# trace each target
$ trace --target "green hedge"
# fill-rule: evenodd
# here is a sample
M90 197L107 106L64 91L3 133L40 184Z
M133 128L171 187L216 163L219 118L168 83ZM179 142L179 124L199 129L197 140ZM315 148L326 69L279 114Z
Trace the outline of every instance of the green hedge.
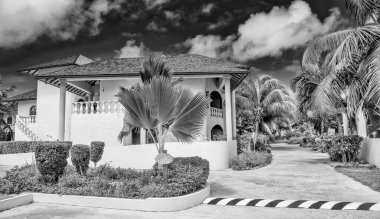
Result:
M242 153L231 159L231 168L234 170L248 170L256 168L265 166L271 163L272 159L272 155L271 153L256 151L247 151Z
M89 168L90 154L90 148L88 145L78 144L72 147L70 151L72 164L74 165L78 174L82 175L86 175L87 169Z
M92 143L91 141L90 152L91 150L90 156L90 160L95 163L94 164L96 167L97 162L99 162L101 160L104 150L105 143L100 141L93 141Z
M51 143L55 143L58 141L0 141L0 154L7 154L26 153L35 152L35 150L36 146L40 144ZM72 142L66 141L62 142L63 143L68 143L70 148L71 148Z

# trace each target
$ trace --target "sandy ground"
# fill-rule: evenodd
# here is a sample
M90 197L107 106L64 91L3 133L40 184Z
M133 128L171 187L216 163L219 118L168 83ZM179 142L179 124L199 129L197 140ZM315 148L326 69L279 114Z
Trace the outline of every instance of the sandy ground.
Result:
M273 144L273 164L263 168L249 171L236 172L228 170L211 172L210 179L213 197L219 197L282 199L296 199L342 201L373 202L380 202L380 194L336 171L325 163L329 160L327 155L301 148L295 145L279 144ZM29 205L16 208L0 213L0 218L380 218L380 212L360 211L341 211L297 209L282 209L253 207L201 205L184 211L163 213L151 212L144 212L81 207L35 203Z

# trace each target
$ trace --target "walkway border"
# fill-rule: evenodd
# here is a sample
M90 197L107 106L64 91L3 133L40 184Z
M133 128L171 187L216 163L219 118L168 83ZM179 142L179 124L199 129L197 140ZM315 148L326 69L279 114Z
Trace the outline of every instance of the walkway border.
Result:
M254 199L232 198L223 198L211 197L204 200L203 203L209 205L234 206L242 206L261 207L284 208L292 208L315 209L338 210L359 210L376 211L380 211L380 203L374 203L352 202L326 201L302 200L284 200L262 199Z
M0 200L0 211L9 209L23 205L29 204L33 202L38 203L45 203L67 205L85 207L89 207L113 209L128 210L162 212L178 211L187 209L202 204L202 201L210 195L210 186L208 183L206 187L196 192L186 195L176 197L162 198L132 199L105 197L85 196L63 195L39 193L32 193L10 198L8 199Z

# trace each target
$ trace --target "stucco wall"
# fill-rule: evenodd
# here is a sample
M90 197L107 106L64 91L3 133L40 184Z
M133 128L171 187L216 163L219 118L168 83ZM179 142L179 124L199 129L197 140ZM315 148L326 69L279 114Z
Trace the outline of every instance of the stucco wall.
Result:
M365 160L370 163L375 165L378 167L380 167L380 139L378 138L365 138L362 144L361 152L359 156L359 158Z
M102 141L106 143L106 147L112 147L121 145L117 138L119 133L122 128L123 123L123 114L113 113L98 113L96 114L73 114L71 117L71 140L76 144L84 144L89 145L91 141Z
M171 155L175 157L180 157L199 156L210 161L210 170L223 170L229 168L230 159L237 154L236 141L227 142L227 141L211 141L209 142L195 142L191 144L184 144L177 142L172 142L166 143L166 148ZM155 162L154 157L158 154L154 144L147 144L145 145L124 146L114 147L106 147L102 158L99 164L102 164L111 162L111 165L117 167L141 169L148 169L152 167Z
M21 116L25 117L29 117L29 113L30 109L33 105L36 105L36 100L31 100L27 101L22 101L18 102L18 115Z
M121 86L127 88L131 87L134 84L140 81L140 79L126 79L124 80L101 80L100 83L100 101L105 101L116 100L118 99L114 96L118 93Z
M46 140L54 140L58 139L58 133L59 111L59 88L53 86L40 81L38 81L37 98L37 106L36 129L36 133L41 139ZM77 101L80 97L69 92L66 92L66 106L65 135L65 139L70 139L70 128L72 109L72 103Z

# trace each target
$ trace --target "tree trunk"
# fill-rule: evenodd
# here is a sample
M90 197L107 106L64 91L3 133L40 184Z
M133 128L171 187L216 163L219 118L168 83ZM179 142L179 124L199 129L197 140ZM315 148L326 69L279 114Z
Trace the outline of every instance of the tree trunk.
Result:
M324 132L324 119L322 119L321 122L321 129L320 134L322 135Z
M259 125L259 121L256 121L255 124L255 131L254 142L253 147L254 145L253 151L255 151L257 142Z
M345 136L349 135L349 129L348 125L349 127L348 117L346 112L342 112L342 116L343 130L343 135Z
M367 125L366 118L363 111L361 107L360 107L357 112L356 115L357 133L358 135L363 137L367 137Z
M338 129L338 133L341 137L344 133L343 132L342 120L339 115L338 117L337 115L337 121Z

